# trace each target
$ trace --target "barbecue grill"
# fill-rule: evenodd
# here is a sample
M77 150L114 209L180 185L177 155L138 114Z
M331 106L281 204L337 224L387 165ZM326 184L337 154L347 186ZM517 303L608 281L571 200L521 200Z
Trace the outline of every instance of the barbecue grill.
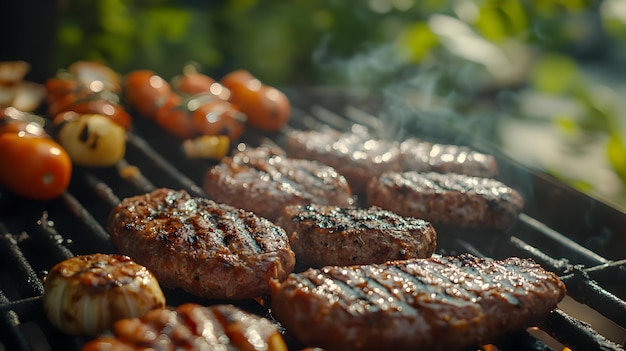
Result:
M438 141L462 143L495 156L499 163L500 172L497 178L519 191L526 199L526 207L515 226L504 233L500 231L436 227L439 237L437 254L471 253L475 255L502 258L510 256L531 257L545 268L558 274L567 284L568 296L557 309L535 327L505 336L491 345L474 347L470 350L547 350L568 348L576 350L623 350L626 323L626 238L622 230L626 225L626 214L603 202L581 193L541 173L522 166L488 143L416 114L414 128L405 130L411 135ZM113 168L75 168L70 187L60 198L45 202L35 202L15 197L4 189L0 189L0 254L2 265L0 271L0 350L78 350L89 338L68 336L57 331L46 321L41 304L43 291L42 278L55 263L74 255L98 252L109 253L115 252L104 226L108 213L122 198L150 191L156 187L184 189L193 195L205 196L201 188L204 172L216 162L183 157L181 142L149 121L137 116L129 136L126 157ZM281 132L267 134L247 130L241 141L252 146L266 144L283 145L290 129L315 129L326 125L345 131L355 124L364 125L374 132L379 129L384 102L371 96L325 88L286 90L294 107L289 125ZM224 302L203 300L178 290L164 290L170 306L189 301L210 304ZM258 301L239 301L233 303L252 312L271 316ZM301 346L287 339L292 349L296 350Z

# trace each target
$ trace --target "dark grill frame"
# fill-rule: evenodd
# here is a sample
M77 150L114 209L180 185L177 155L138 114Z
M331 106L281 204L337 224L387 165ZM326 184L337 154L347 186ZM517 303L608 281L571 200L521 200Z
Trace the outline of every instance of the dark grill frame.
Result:
M48 324L41 310L42 278L55 263L73 255L97 252L115 252L104 226L108 213L122 198L163 187L184 189L196 196L205 196L201 188L203 174L213 161L184 159L180 141L161 130L149 121L137 116L133 132L129 136L126 158L115 167L103 169L75 168L71 186L62 197L48 202L34 202L14 197L0 189L0 254L2 265L0 272L0 350L78 350L88 338L63 335ZM590 307L621 328L626 328L626 290L619 281L626 282L626 235L619 236L626 223L626 214L603 202L583 194L543 174L523 167L493 146L457 131L451 134L448 126L428 125L427 135L415 135L435 140L466 144L497 157L500 167L499 179L517 189L524 195L527 205L516 226L505 233L437 227L439 235L438 253L451 254L467 252L477 255L498 258L509 256L532 257L545 268L558 274L567 284L569 297ZM312 129L327 125L346 131L354 122L377 130L380 122L375 116L383 107L379 100L367 96L339 93L332 89L287 91L295 107L290 124L284 131L270 135L248 130L242 139L252 146L269 143L282 146L290 129ZM624 350L623 346L606 338L587 323L557 309L538 325L540 329L571 349L580 350ZM501 350L550 350L546 342L526 330L502 338L494 344ZM176 305L183 301L195 301L206 304L217 302L198 299L183 292L165 290L169 305ZM268 312L255 301L238 302L243 308L262 314Z

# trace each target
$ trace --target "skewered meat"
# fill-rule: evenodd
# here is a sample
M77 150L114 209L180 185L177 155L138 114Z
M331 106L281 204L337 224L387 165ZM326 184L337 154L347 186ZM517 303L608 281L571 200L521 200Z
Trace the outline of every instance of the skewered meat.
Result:
M274 324L265 318L246 312L232 305L223 304L206 307L191 303L185 303L174 310L167 308L155 310L140 318L122 320L116 323L114 327L115 336L102 336L89 342L82 347L84 351L178 350L250 350L283 351L287 350L284 340Z
M530 259L508 258L503 260L483 259L466 254L456 257L436 257L389 262L382 264L354 266L331 266L291 274L284 282L273 281L272 313L283 326L306 346L319 346L331 351L400 350L455 350L470 346L488 343L506 333L530 326L545 317L565 295L566 287L555 274L546 271Z
M70 258L60 262L51 269L45 281L45 292L43 298L43 310L51 324L67 334L83 334L94 335L109 329L116 320L141 316L153 309L165 307L165 297L155 276L147 269L126 256L95 253Z
M451 173L465 174L470 176L493 177L497 174L497 163L493 156L475 151L467 147L461 146L435 143L429 142L415 138L408 138L400 144L400 148L404 171Z
M294 269L295 255L290 248L287 236L283 229L252 213L203 198L192 197L183 190L178 191L161 188L148 193L127 198L113 209L107 224L113 242L117 249L150 269L157 277L161 285L170 288L179 287L194 295L209 298L242 299L269 294L269 279L274 278L281 280Z
M397 213L401 215L422 218L434 224L444 223L455 226L478 227L492 227L500 229L507 229L515 222L524 205L523 199L517 191L496 180L490 178L474 177L452 173L444 174L432 172L423 173L415 172L389 172L371 180L366 191L367 201L369 205L377 206Z
M287 139L286 149L288 156L296 158L317 160L334 168L347 179L354 193L359 193L363 192L369 179L386 171L402 171L402 166L399 147L396 143L372 138L366 131L358 129L353 132L342 133L332 129L328 128L317 131L292 131Z
M315 161L299 159L292 159L281 155L279 150L263 148L258 149L254 148L223 159L220 164L213 166L207 173L204 180L204 189L208 196L217 202L224 203L253 212L258 215L274 221L280 214L285 206L314 203L342 206L348 206L353 203L352 192L345 178L331 167Z
M290 206L285 209L283 215L275 222L285 229L289 237L291 246L295 253L298 263L314 267L330 265L346 265L380 263L391 260L430 257L436 248L436 232L429 222L419 219L400 216L392 212L375 207L365 209L352 207L344 208L311 204L306 206Z

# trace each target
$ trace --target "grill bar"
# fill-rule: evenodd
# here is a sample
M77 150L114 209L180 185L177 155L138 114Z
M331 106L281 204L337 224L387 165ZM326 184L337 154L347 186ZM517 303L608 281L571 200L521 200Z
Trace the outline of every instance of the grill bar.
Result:
M563 312L557 309L550 314L540 325L543 328L550 331L558 331L558 333L551 333L552 336L573 350L589 350L616 351L623 350L622 346L615 343L594 332L588 324L569 316Z

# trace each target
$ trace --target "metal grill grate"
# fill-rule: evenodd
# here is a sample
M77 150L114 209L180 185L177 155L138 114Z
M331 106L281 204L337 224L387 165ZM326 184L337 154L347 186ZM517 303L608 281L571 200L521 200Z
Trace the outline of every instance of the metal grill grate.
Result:
M110 253L115 251L103 226L110 211L122 198L149 191L157 187L184 189L196 196L205 196L200 186L205 171L212 163L208 161L187 159L182 155L180 141L168 135L148 121L137 119L134 131L130 134L126 158L115 167L104 169L76 169L68 193L50 202L33 202L9 196L0 197L0 254L2 265L0 272L0 350L66 350L79 349L86 339L61 334L48 324L41 310L43 287L40 280L55 263L73 255L97 252ZM438 253L453 254L465 252L497 258L512 256L532 257L545 268L559 274L568 286L568 299L574 300L591 310L620 333L626 328L626 265L625 238L618 232L626 223L626 214L522 167L494 149L470 140L472 146L496 155L501 168L500 179L523 193L530 203L514 228L504 233L499 232L437 228L439 234ZM375 101L338 95L334 93L292 96L295 107L290 126L280 133L268 135L248 131L242 140L253 146L268 143L282 146L290 129L314 129L327 125L344 130L356 122L376 130L380 121L373 116L378 105ZM622 340L610 339L602 328L590 325L583 317L575 317L563 307L550 314L538 327L506 336L495 344L498 350L551 350L554 341L541 335L549 335L563 345L576 350L623 350ZM216 302L200 300L183 292L165 290L169 305L176 305L186 300L208 304ZM242 301L242 307L261 314L268 312L255 301Z

